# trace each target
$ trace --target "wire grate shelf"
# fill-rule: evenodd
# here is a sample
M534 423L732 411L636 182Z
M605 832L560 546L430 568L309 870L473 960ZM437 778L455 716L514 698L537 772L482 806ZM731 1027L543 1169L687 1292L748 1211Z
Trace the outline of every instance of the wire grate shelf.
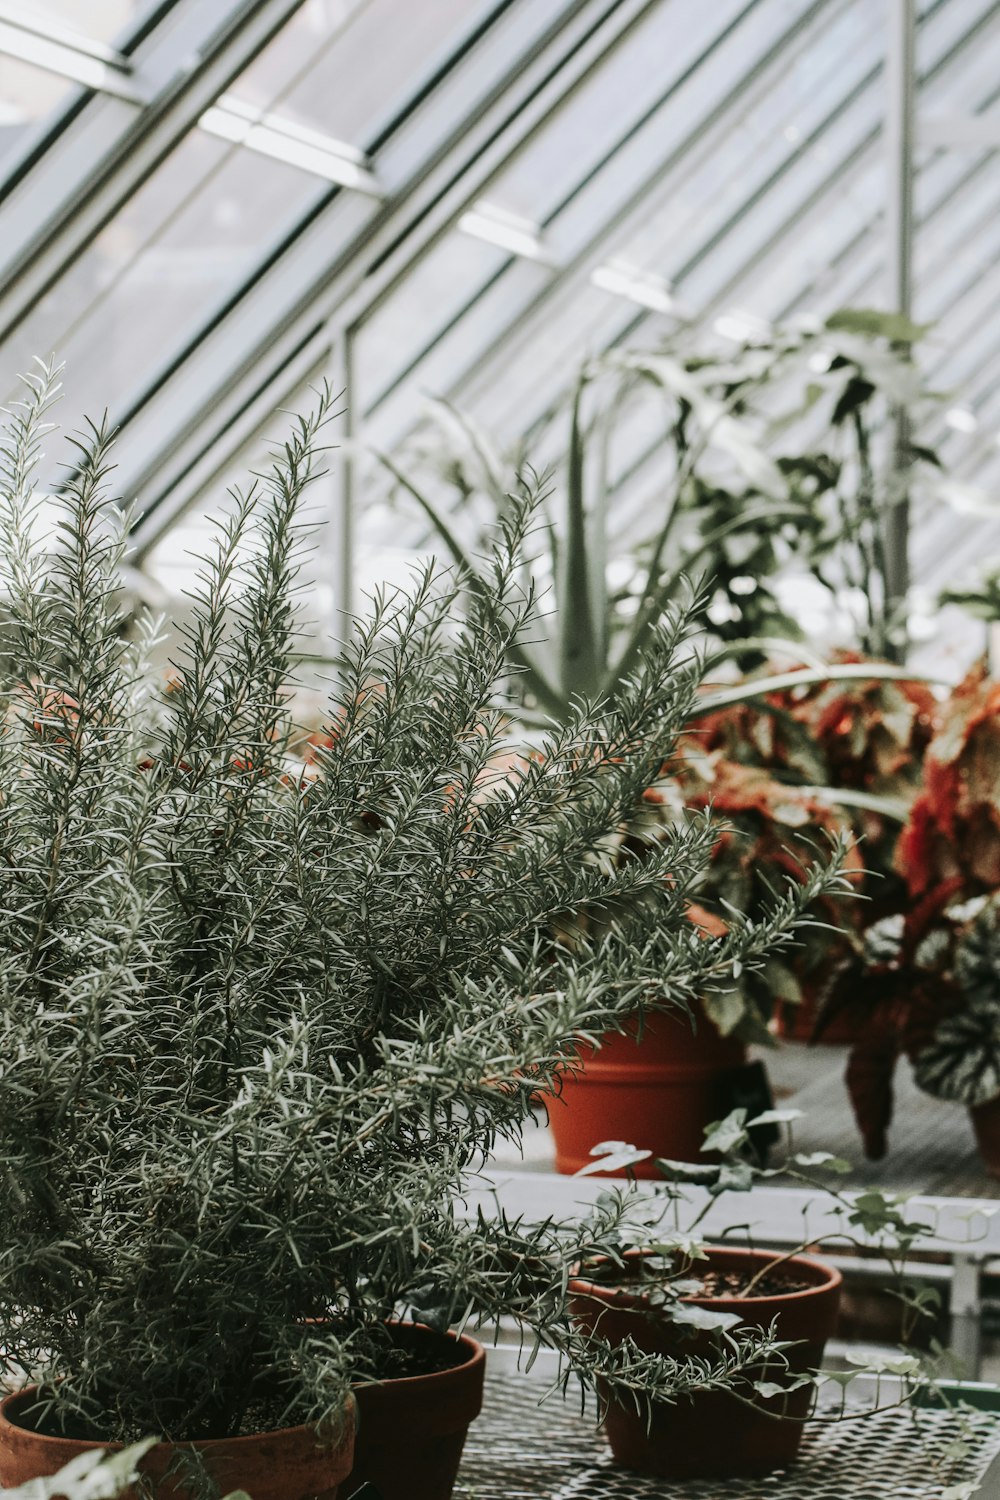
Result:
M614 1467L591 1413L581 1416L578 1405L555 1396L539 1406L545 1385L524 1375L506 1374L489 1377L483 1413L470 1429L455 1500L887 1500L940 1500L947 1486L972 1482L978 1500L1000 1500L1000 1413L966 1412L976 1440L968 1457L957 1463L950 1461L946 1478L935 1472L928 1453L959 1437L955 1416L943 1411L896 1408L858 1420L812 1426L806 1431L797 1465L761 1479L697 1480L680 1483L648 1478ZM918 1441L914 1421L918 1419L925 1441Z

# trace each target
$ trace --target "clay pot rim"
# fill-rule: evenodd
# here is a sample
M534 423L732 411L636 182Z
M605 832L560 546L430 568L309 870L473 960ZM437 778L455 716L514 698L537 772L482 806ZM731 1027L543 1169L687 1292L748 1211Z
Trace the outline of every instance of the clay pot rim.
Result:
M442 1382L464 1379L470 1370L477 1370L485 1365L486 1351L483 1345L466 1333L457 1334L449 1330L442 1333L424 1324L407 1320L391 1320L387 1326L427 1333L438 1339L447 1339L461 1346L467 1353L467 1357L460 1363L441 1370L413 1376L401 1376L352 1382L352 1389L368 1391L388 1387L398 1390L426 1389L429 1382L437 1382L437 1389L441 1389Z
M37 1393L40 1386L32 1383L8 1394L0 1400L0 1435L4 1427L27 1433L48 1444L70 1446L77 1454L81 1449L102 1448L112 1452L120 1451L129 1445L119 1441L80 1439L37 1431L12 1419L11 1410L16 1404ZM163 1446L201 1450L223 1445L229 1448L249 1447L263 1438L271 1439L280 1438L298 1439L307 1436L315 1436L315 1428L307 1423L289 1427L271 1428L248 1434L237 1435L230 1437L183 1440L160 1438L159 1443ZM350 1399L352 1428L356 1421L354 1410L355 1404L353 1395Z
M803 1289L748 1298L737 1293L722 1295L692 1294L679 1298L680 1302L710 1309L717 1306L758 1306L770 1303L793 1305L820 1293L840 1289L844 1277L839 1269L816 1257L801 1252L782 1260L782 1252L751 1249L747 1247L708 1244L703 1247L707 1250L709 1267L716 1256L721 1261L731 1258L745 1264L749 1261L763 1262L780 1260L782 1267L802 1266L821 1274L813 1285ZM610 1286L571 1275L568 1289L575 1295L592 1297L597 1301L626 1306L641 1306L646 1299L631 1292L628 1285ZM625 1262L657 1253L649 1250L636 1249L625 1252ZM613 1263L610 1257L597 1257L597 1264Z

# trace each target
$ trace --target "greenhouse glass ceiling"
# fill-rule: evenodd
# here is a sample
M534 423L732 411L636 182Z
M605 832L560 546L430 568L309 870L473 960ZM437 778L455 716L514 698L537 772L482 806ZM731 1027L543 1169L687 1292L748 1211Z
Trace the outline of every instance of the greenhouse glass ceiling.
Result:
M277 0L34 0L0 6L0 311L4 380L52 350L66 362L64 424L106 404L120 427L119 485L143 505L136 531L138 561L168 580L236 468L275 426L275 415L322 375L345 389L354 474L330 476L328 566L344 603L357 549L421 545L421 524L389 510L363 456L373 448L397 450L421 430L428 394L450 397L505 444L539 442L580 358L615 345L652 342L692 319L735 339L760 323L892 301L885 209L895 188L885 155L886 63L902 0ZM926 357L934 383L957 393L933 436L956 475L991 490L1000 480L1000 169L1000 4L993 0L923 0L917 7L913 316L948 328L928 341ZM988 517L916 516L911 549L916 580L933 589L1000 547L1000 528ZM657 443L640 424L615 497L623 517L641 517L657 493Z

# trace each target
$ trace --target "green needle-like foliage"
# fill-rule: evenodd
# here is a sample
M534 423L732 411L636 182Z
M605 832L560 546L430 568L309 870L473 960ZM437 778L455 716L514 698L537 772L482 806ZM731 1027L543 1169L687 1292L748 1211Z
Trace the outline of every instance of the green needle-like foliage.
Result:
M579 1037L613 1029L642 1004L683 1005L786 945L817 894L841 884L836 861L777 899L773 913L709 941L685 920L686 894L718 834L703 817L682 825L623 866L607 845L669 754L699 681L680 620L663 621L610 708L581 704L531 752L513 756L497 693L533 608L516 585L530 506L514 506L476 589L429 569L405 593L380 593L348 642L317 763L291 758L298 519L330 405L328 392L295 427L268 475L238 494L193 590L191 620L175 639L169 681L145 666L151 626L128 638L119 609L128 520L108 503L109 435L102 426L79 438L55 536L36 543L33 485L55 378L33 376L0 447L0 549L8 598L0 766L0 1332L5 1356L43 1381L53 1423L108 1438L222 1436L288 1420L334 1421L350 1380L386 1372L385 1318L417 1309L448 1323L507 1311L583 1376L663 1394L724 1378L751 1354L733 1342L710 1369L612 1349L569 1328L565 1286L570 1265L621 1240L626 1207L604 1207L583 1226L529 1225L462 1217L461 1188L501 1134L516 1138L538 1087L556 1085Z

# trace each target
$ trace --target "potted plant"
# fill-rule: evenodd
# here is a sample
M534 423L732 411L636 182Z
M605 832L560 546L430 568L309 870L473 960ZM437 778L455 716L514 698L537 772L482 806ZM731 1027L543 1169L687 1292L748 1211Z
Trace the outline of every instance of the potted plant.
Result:
M908 920L890 917L875 925L870 935L863 992L869 1004L867 1020L852 1048L845 1077L867 1154L875 1159L885 1154L893 1109L893 1077L899 1058L909 1058L918 1087L933 1097L967 1106L985 1167L994 1176L1000 1175L1000 892L937 908L919 906Z
M770 588L770 577L795 553L822 575L830 556L844 551L852 575L872 580L870 617L862 624L865 642L887 639L890 608L873 538L881 523L885 486L872 443L891 396L923 394L918 371L899 341L918 337L918 328L863 309L835 314L822 326L774 329L737 350L721 348L701 330L685 330L661 349L615 350L582 365L555 420L566 423L556 471L563 483L544 486L528 571L546 609L530 639L512 644L507 693L512 718L532 726L571 719L580 700L612 701L635 669L666 608L692 607L709 646L705 671L759 662L779 630L792 629ZM675 1155L696 1155L703 1125L747 1092L747 1102L767 1087L758 1067L748 1074L732 1014L741 985L725 1000L724 1036L708 1025L639 1017L583 1047L583 1065L550 1108L559 1171L576 1171L594 1140L644 1134L651 1116L690 1123L684 1139L661 1136L660 1147ZM405 457L379 456L398 489L420 508L437 540L476 587L477 518L504 519L524 478L523 454L504 454L474 419L438 401L435 432ZM653 524L647 534L620 535L615 500L618 436L638 402L656 402L657 457L663 472ZM689 708L690 727L697 733L710 716L817 682L851 683L902 677L898 668L849 660L717 686ZM771 972L776 996L800 994L801 982L778 962ZM815 430L806 452L787 441L807 412ZM836 823L837 813L814 802L805 822ZM637 803L629 822L649 826L649 809ZM692 604L689 598L693 578L705 579ZM695 914L695 932L716 917Z
M1000 687L976 667L940 707L939 727L924 757L922 785L897 845L896 866L909 894L906 911L873 924L858 967L846 980L859 996L864 1018L848 1061L847 1084L868 1155L884 1155L892 1112L892 1080L898 1059L904 1055L913 1063L918 1084L931 1094L969 1105L987 1166L996 1171L997 1156L990 1129L994 1092L992 1069L992 946L1000 884L1000 802L998 796Z
M775 1020L779 1034L813 1042L851 1043L863 1018L863 1002L853 982L866 928L883 917L908 909L907 884L897 867L896 850L902 829L923 783L923 759L937 722L938 703L925 682L876 678L818 683L811 681L712 714L698 722L698 738L703 747L739 764L766 769L777 783L796 788L796 795L823 806L852 825L863 852L864 870L858 872L858 891L867 898L840 914L839 935L832 936L825 952L808 955L806 964L795 964L795 985L779 988ZM831 664L864 666L858 653L837 652Z
M800 1110L768 1111L749 1120L742 1108L708 1128L704 1149L720 1158L715 1165L657 1162L669 1213L648 1212L645 1229L633 1229L632 1239L578 1267L571 1284L574 1314L586 1331L669 1358L705 1363L704 1383L668 1404L642 1405L622 1393L601 1387L602 1421L616 1462L632 1470L676 1480L762 1475L794 1462L815 1401L825 1345L835 1328L842 1280L839 1270L815 1257L809 1241L792 1250L775 1251L726 1243L725 1230L706 1243L696 1232L709 1207L726 1192L750 1192L763 1175L810 1186L840 1222L830 1236L854 1241L861 1227L881 1245L904 1310L901 1333L907 1344L929 1304L905 1291L905 1261L910 1248L925 1226L908 1218L905 1207L875 1192L856 1198L831 1184L849 1165L825 1153L796 1154L790 1136L781 1166L761 1173L752 1136L799 1119ZM750 1329L774 1342L755 1365L748 1365L722 1389L710 1377L713 1352L733 1334ZM903 1349L899 1358L880 1364L916 1381L905 1393L911 1396L931 1368ZM649 1153L618 1144L615 1165L647 1158ZM601 1172L603 1158L599 1150L586 1171ZM737 1232L747 1231L745 1210Z
M299 646L294 605L302 498L313 477L330 394L295 425L268 475L238 492L193 587L189 622L171 644L169 681L145 666L156 627L126 628L119 601L128 520L108 502L110 435L101 427L80 441L50 527L37 525L37 468L55 379L33 377L1 443L0 545L7 587L0 774L0 948L4 993L0 1055L0 1331L5 1359L27 1382L0 1407L0 1485L55 1472L70 1447L163 1438L141 1464L161 1493L194 1493L206 1480L280 1500L351 1490L370 1477L389 1499L445 1500L482 1387L482 1352L462 1331L472 1318L510 1315L586 1380L668 1396L700 1378L700 1371L582 1337L569 1326L565 1273L616 1234L626 1202L579 1226L460 1219L456 1199L500 1132L516 1138L538 1087L552 1089L575 1064L578 1038L611 1031L646 1009L681 1007L787 946L809 905L844 885L836 859L785 890L760 920L733 918L724 936L695 938L686 917L689 889L713 844L707 824L681 825L626 865L608 858L608 844L663 762L694 698L699 673L677 620L662 621L612 707L580 710L531 753L512 757L497 690L534 607L517 584L531 505L515 506L475 588L430 569L404 594L381 593L346 643L326 724L309 764L290 755ZM753 1338L723 1349L712 1370L720 1381L756 1356ZM584 919L598 907L611 915L594 938ZM352 1474L351 1434L354 1404L361 1413Z
M559 1171L573 1173L585 1166L592 1146L602 1139L642 1140L660 1157L699 1161L706 1126L742 1103L760 1108L769 1091L762 1065L747 1063L747 1043L775 1044L768 1024L779 1002L797 1002L812 975L828 967L839 936L846 943L851 902L820 898L810 909L793 949L774 954L761 968L734 975L729 984L698 996L692 1024L669 1014L634 1019L623 1033L601 1039L599 1046L582 1049L583 1067L565 1080L548 1110ZM839 838L845 845L845 871L854 881L862 866L845 820L811 794L775 781L764 771L703 750L696 730L681 737L678 756L646 791L619 839L618 859L641 859L650 843L688 819L709 819L715 839L704 869L692 888L687 914L694 935L719 937L727 932L732 910L756 920L770 908L777 885L808 880L809 871ZM644 1160L631 1169L640 1177L656 1176L654 1162Z

